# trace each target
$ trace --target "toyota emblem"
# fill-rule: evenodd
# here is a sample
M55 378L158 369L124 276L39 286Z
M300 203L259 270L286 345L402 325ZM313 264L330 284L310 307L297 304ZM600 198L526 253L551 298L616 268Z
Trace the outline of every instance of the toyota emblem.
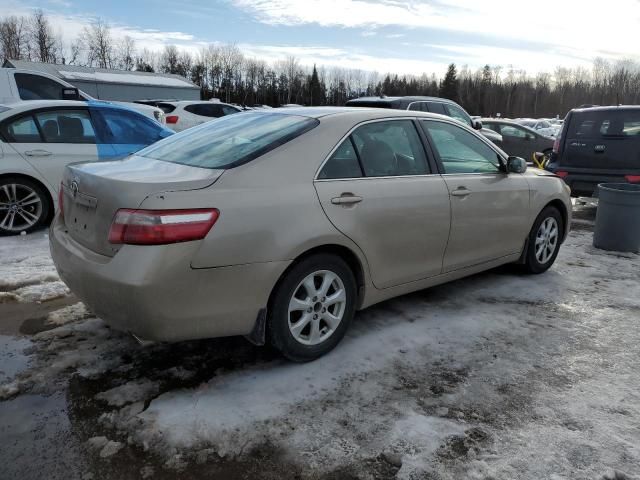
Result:
M79 185L77 181L75 180L71 182L70 187L71 192L74 198L77 196L79 189Z

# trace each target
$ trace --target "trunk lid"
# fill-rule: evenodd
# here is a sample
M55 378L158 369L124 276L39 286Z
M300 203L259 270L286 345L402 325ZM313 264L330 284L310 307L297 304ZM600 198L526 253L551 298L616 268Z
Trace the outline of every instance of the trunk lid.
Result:
M135 156L116 161L73 164L66 167L62 183L65 225L73 239L90 250L103 255L114 256L120 246L108 243L108 233L116 211L122 208L138 208L148 196L164 192L202 189L211 185L220 177L224 170L200 168Z

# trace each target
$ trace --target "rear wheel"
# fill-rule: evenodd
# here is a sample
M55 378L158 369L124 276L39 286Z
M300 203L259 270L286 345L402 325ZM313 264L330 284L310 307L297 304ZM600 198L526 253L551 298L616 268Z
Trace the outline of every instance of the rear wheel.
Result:
M525 263L525 269L530 273L536 274L542 273L550 268L553 264L558 254L564 230L563 218L557 208L548 205L539 215L535 221L529 236L528 246Z
M6 177L0 180L0 235L15 235L23 231L29 233L43 225L49 216L50 207L47 193L38 185L34 182L20 177Z
M356 283L353 273L347 264L338 256L326 254L319 254L307 258L298 263L289 271L276 288L269 310L268 328L271 344L279 350L290 360L300 362L309 361L324 355L335 347L343 337L355 313L356 297Z

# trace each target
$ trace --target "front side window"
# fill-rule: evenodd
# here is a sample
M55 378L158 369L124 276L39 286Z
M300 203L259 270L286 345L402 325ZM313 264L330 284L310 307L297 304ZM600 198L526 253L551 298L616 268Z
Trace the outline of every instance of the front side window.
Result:
M412 120L395 120L369 123L358 128L353 132L352 136L365 176L371 177L384 176L415 175L427 173L426 156L421 141Z
M14 76L21 100L36 100L45 99L43 100L56 99L61 100L63 85L53 80L43 76L23 73L16 73Z
M0 129L4 138L11 143L38 143L42 142L39 132L34 119L31 115L29 115L10 121L4 123Z
M448 104L446 106L450 116L455 119L468 126L471 126L471 118L460 108L454 105Z
M142 115L122 109L102 108L97 108L92 111L101 118L102 124L106 126L106 130L102 136L104 143L138 145L148 145L158 140L162 129L159 124L157 124Z
M61 143L80 144L95 143L95 132L88 111L84 110L62 110L58 111L48 111L37 113L35 115L45 141L49 143Z
M275 113L256 113L237 115L229 115L185 131L174 137L170 137L140 151L138 155L159 160L197 167L216 169L221 168L230 168L252 160L301 135L319 124L317 119L294 115Z
M445 115L447 115L447 111L445 111L444 104L441 102L427 102L428 110L429 112L434 113Z
M500 163L497 153L485 143L473 134L460 127L448 123L433 121L420 121L429 134L432 144L439 155L445 174L476 173L498 173L500 169Z

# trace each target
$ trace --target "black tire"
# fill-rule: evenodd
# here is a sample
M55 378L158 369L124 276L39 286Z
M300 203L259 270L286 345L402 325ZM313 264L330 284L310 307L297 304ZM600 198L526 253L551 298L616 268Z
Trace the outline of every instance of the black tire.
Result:
M542 152L544 154L543 163L543 168L546 168L550 161L552 152L552 149L547 149Z
M527 250L524 264L524 268L527 273L535 274L539 274L544 272L550 268L556 260L564 234L565 227L563 218L559 210L555 207L551 206L547 206L537 217L529 234ZM536 239L541 226L546 219L554 219L558 227L557 241L555 245L555 250L543 264L536 254Z
M33 181L22 177L5 177L0 180L0 236L15 235L19 234L23 231L29 233L45 225L49 220L52 208L49 193L43 189L40 185ZM27 225L22 216L14 215L21 222L25 222L24 228L19 228L22 223L9 228L9 221L5 222L6 216L9 210L1 208L12 201L7 195L7 191L5 187L11 192L14 185L17 187L18 196L23 195L29 190L33 191L40 201L40 205L30 204L23 207L27 216L36 215L37 219L31 224Z
M270 343L291 361L300 362L305 362L313 360L331 351L342 339L354 316L356 308L357 287L354 275L347 263L339 257L331 254L318 254L306 258L297 263L288 271L275 288L268 310L267 333ZM344 287L346 297L342 319L331 335L323 341L315 345L306 345L297 340L293 335L289 326L289 303L303 280L313 273L320 271L328 271L338 276Z

